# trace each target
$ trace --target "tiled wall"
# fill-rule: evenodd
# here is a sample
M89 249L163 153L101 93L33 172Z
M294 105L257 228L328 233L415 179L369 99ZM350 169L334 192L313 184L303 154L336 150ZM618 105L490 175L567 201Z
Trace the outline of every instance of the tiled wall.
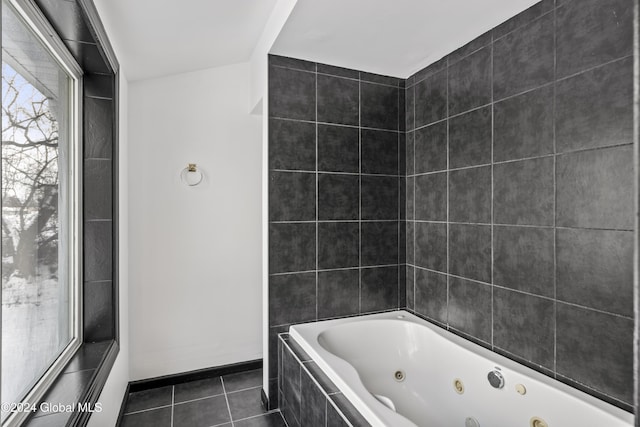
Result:
M633 60L632 55L632 0L544 0L408 79L406 92L407 148L407 304L410 309L483 345L630 410L633 390L633 238L634 217L632 127Z
M325 426L334 427L370 427L370 425L318 366L293 339L289 339L288 334L280 334L278 342L278 364L280 372L278 386L280 409L289 427Z
M287 329L290 324L398 308L405 306L404 236L400 221L404 219L404 158L404 80L271 55L269 62L269 262L270 399L276 397L277 359L277 334Z

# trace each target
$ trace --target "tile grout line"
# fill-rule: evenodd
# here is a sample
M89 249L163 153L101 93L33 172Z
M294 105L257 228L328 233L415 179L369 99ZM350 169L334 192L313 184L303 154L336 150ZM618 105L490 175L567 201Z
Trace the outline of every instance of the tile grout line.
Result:
M318 272L319 264L318 266L319 252L319 176L318 171L319 167L318 158L318 147L319 143L318 138L318 84L317 63L315 63L315 127L315 167L316 195L315 224L315 239L316 237L315 246L315 319L318 320L319 306L318 308L319 292L319 276Z
M234 426L234 423L230 408L230 406L226 390L223 378L221 375L220 379L222 386L224 396L231 425Z
M413 173L416 174L416 110L417 98L415 86L413 88L413 152L411 158L412 163L413 161ZM417 232L416 221L416 180L414 177L412 186L413 198L413 212L412 216L413 224L413 262L416 263L416 236ZM416 282L417 272L415 268L413 270L413 309L416 310Z
M171 427L173 427L174 423L175 397L175 385L173 385L172 388L172 393L171 412Z
M557 9L554 8L554 18L553 33L554 43L553 47L554 69L553 96L552 110L553 124L552 130L553 148L553 184L554 194L553 217L553 289L554 296L553 307L553 365L552 370L554 378L557 378L557 310L558 306L557 293L557 175L557 146L556 123L557 101L556 103L557 86Z
M633 316L626 315L604 310L562 300L556 300L552 297L533 293L514 288L512 288L502 285L493 284L475 279L448 273L416 265L411 265L416 269L422 270L463 280L486 286L494 286L495 288L505 290L546 300L557 303L571 306L582 309L596 312L618 318L624 319L633 320Z
M358 184L359 192L358 196L359 206L358 205L359 211L358 219L359 227L359 253L358 290L358 313L362 313L362 237L362 110L362 91L361 82L359 79L358 86L358 160L359 164L358 171Z
M494 323L495 317L494 311L495 307L494 302L494 259L495 255L494 242L494 223L495 219L494 204L494 156L495 132L494 134L495 118L495 96L494 92L495 70L494 57L495 53L494 48L495 40L492 32L491 37L492 41L490 47L491 65L490 63L491 87L491 160L491 207L490 205L491 213L491 243L490 273L491 289L491 348L494 349L494 331L495 327Z
M397 144L397 173L399 177L397 184L398 193L397 202L397 215L398 219L397 234L397 262L398 266L397 277L397 299L396 308L400 309L401 297L401 285L400 281L401 275L400 259L401 249L401 238L400 225L402 221L401 214L400 203L402 199L401 194L400 161L400 156L401 152L400 147L400 133L398 133ZM400 121L400 88L397 89L397 104L398 108L397 117L397 126L400 131ZM406 232L405 235L405 241L404 245L406 250ZM405 121L405 132L406 130L406 119ZM406 253L405 254L405 262L406 260ZM405 290L405 296L406 294L406 288ZM406 307L406 300L405 305Z
M633 142L618 143L604 146L582 148L556 153L550 153L537 156L528 157L497 161L493 162L494 165L499 165L515 163L527 161L544 159L561 156L574 155L594 151L609 150L624 147L629 147L633 145ZM489 167L491 163L483 163L479 164L450 169L447 171L458 171L484 167ZM427 175L431 175L448 172L444 169L432 171L411 174L410 177L417 177ZM293 172L300 172L298 171L290 171Z
M446 156L446 180L447 184L446 189L447 193L446 218L446 269L447 273L446 280L446 316L445 321L446 329L449 329L450 295L450 278L449 274L450 266L450 257L449 253L450 249L450 186L450 140L450 115L449 105L450 101L449 96L449 60L447 56L445 65L446 75Z

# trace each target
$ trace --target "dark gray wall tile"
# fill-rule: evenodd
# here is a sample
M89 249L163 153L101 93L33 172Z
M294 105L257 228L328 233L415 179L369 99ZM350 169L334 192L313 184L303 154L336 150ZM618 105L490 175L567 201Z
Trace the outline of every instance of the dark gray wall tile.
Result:
M482 225L449 224L449 272L455 275L471 279L487 282L491 282L491 227Z
M355 125L359 125L359 81L324 75L318 75L317 80L317 121L322 122Z
M378 174L399 175L399 165L398 161L399 153L399 137L397 132L393 132L363 129L361 132L361 172L369 174Z
M493 290L493 344L528 361L553 369L554 365L554 332L555 324L554 301L547 299L498 288Z
M560 300L631 317L633 316L633 231L584 230L578 229L558 229L557 234L557 295Z
M491 47L486 47L468 56L449 67L448 78L448 83L449 115L457 114L487 104L491 101Z
M633 390L633 320L606 314L564 304L557 303L557 346L556 355L557 372L625 402L631 402Z
M269 168L274 169L315 171L316 167L316 125L311 123L269 118Z
M317 381L321 388L325 393L330 394L338 392L339 390L335 384L328 377L320 367L314 362L305 362L305 367ZM357 302L357 296L356 298L356 304Z
M288 68L307 71L316 71L316 63L308 61L299 59L276 55L268 55L269 66L270 65Z
M415 222L406 222L406 252L405 250L406 256L406 263L410 264L414 264L414 256Z
M277 117L304 120L315 120L316 116L316 75L312 73L276 67L269 67L269 113L270 117Z
M512 32L494 43L493 52L494 99L500 99L551 82L554 78L555 57L554 52L554 14L550 13Z
M486 342L491 341L491 287L483 284L453 277L449 277L449 296L448 319L449 326Z
M450 65L476 51L492 42L492 32L491 30L477 37L472 41L457 49L448 55L447 56Z
M317 66L317 72L319 73L326 74L354 79L359 80L359 71L335 66L318 63Z
M360 274L358 269L351 269L348 270L322 271L318 272L318 319L353 315L359 313L359 276Z
M359 264L359 224L356 222L331 222L329 223L318 223L318 269L326 269L352 267L357 267Z
M102 282L95 282L85 283L83 289L83 311L84 319L83 323L84 339L89 342L93 342L102 341L110 339L114 336L115 326L113 303L113 285L111 281L104 281Z
M390 267L364 268L361 271L361 313L384 310L398 308L398 266Z
M318 220L355 220L359 219L359 194L360 188L359 177L356 175L342 175L318 174Z
M457 168L491 163L492 131L492 108L489 106L449 119L449 168Z
M316 277L315 273L303 273L299 274L292 274L269 276L269 325L279 325L288 324L313 320L316 318Z
M446 118L447 110L447 73L445 69L428 77L415 85L415 128L420 127Z
M411 86L405 90L405 128L408 132L415 128L415 87Z
M447 172L415 176L415 199L416 203L415 210L415 216L416 220L446 221L447 217Z
M359 135L359 130L356 128L349 127L318 124L317 133L318 131L318 160L318 171L358 173L360 168Z
M406 175L406 157L407 153L406 134L402 131L398 136L398 175L402 177Z
M398 308L402 309L406 307L407 301L406 278L406 265L402 259L401 259L398 266Z
M447 170L447 122L443 121L415 131L415 173L423 173L443 170ZM412 171L407 174L413 174L413 168Z
M447 276L443 274L433 272L417 268L415 271L415 312L444 324L447 324Z
M421 267L442 272L447 272L447 225L443 223L429 223L419 222L415 224L415 264Z
M401 79L394 77L383 75L362 71L360 71L359 74L361 80L363 81L377 83L390 86L399 87Z
M559 78L632 54L633 40L633 33L632 2L627 0L586 0L568 2L557 9L557 66Z
M406 307L411 310L415 310L415 301L414 294L415 296L414 288L415 280L414 282L415 268L411 266L406 266L406 274L405 278L406 282L406 296L407 298Z
M617 229L633 229L633 198L629 196L633 190L633 155L631 145L612 148L581 152L558 156L557 161L557 226Z
M112 73L111 67L107 65L104 59L103 49L102 46L94 43L88 43L75 41L67 39L63 39L63 43L65 44L69 51L76 60L78 64L84 72L106 74Z
M288 272L303 271L307 271L315 269L316 263L316 223L280 223L269 225L269 274Z
M326 397L316 385L314 381L306 371L302 371L301 376L301 402L300 423L304 426L326 426Z
M394 130L398 130L399 89L397 88L375 84L360 82L361 100L360 110L361 126L372 128Z
M398 210L399 194L398 177L376 176L361 176L361 217L365 220L385 220L398 219L399 214Z
M316 214L316 173L284 172L272 172L270 173L269 188L269 221L306 221L315 220Z
M632 59L628 58L584 73L557 83L556 93L556 135L558 152L565 152L578 149L608 146L632 142L633 117L632 112L633 74Z
M365 222L361 223L361 266L370 266L398 264L398 222L392 221L386 222Z
M415 84L419 83L425 79L430 77L447 68L448 64L448 56L446 56L417 72L412 76Z
M91 31L84 18L84 14L81 7L76 2L66 2L62 3L54 0L38 0L37 4L47 18L63 40L72 40L95 44L95 41Z
M92 158L112 158L113 154L113 138L114 116L113 100L91 98L85 97L83 103L84 125L83 130L84 134L83 149L83 155L85 159Z
M538 295L554 298L554 231L550 228L516 227L494 226L494 284Z
M112 225L111 221L90 221L84 223L83 244L83 252L84 266L83 271L84 277L84 281L92 281L111 280L113 264L112 261Z
M406 193L406 217L409 221L414 219L415 189L415 177L410 177L412 178L407 178Z
M494 104L494 161L514 160L554 153L554 120L553 116L554 90L552 86L547 86Z
M337 411L332 404L327 403L327 426L338 427L347 427L349 426Z
M415 148L414 136L415 132L410 132L406 134L406 176L413 175L415 172L415 159L414 155L415 153L414 146Z
M94 74L88 73L83 75L83 96L107 98L113 99L114 95L114 75Z
M84 217L85 220L100 219L111 219L113 215L113 209L112 200L113 196L112 187L112 162L109 160L84 160L84 167L83 175Z
M449 220L457 222L487 223L491 221L491 166L480 167L458 170L449 172Z
M542 15L550 11L555 7L554 0L542 0L532 6L524 11L506 21L493 29L493 36L495 40L536 19Z
M286 419L289 423L289 414L293 416L295 422L299 422L300 416L301 390L301 366L287 345L284 345L281 353L282 359L282 374L281 385L284 399L287 403L286 408L288 410L282 412Z
M406 101L406 95L404 87L401 85L398 92L399 102L398 130L404 133L407 129L406 122L406 111L405 107Z
M512 224L554 226L554 158L548 157L507 163L495 165L493 174L494 182L493 196L494 200L494 222L501 224Z

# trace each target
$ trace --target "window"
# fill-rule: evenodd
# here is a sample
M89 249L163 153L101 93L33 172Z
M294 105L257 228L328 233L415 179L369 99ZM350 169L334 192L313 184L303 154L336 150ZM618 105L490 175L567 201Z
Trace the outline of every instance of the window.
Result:
M1 394L3 403L37 403L57 375L80 345L80 288L79 253L80 219L79 180L78 116L80 70L41 16L28 0L2 0L2 180L1 184L2 196L2 298ZM2 405L2 426L17 425L26 414L18 411L12 412Z

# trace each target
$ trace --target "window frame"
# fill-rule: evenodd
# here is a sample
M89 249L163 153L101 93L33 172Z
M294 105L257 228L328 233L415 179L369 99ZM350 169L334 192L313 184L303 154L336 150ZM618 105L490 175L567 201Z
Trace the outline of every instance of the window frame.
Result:
M32 386L21 402L34 409L49 390L83 343L83 269L82 247L83 243L83 207L82 188L83 166L82 139L83 71L39 8L30 0L5 0L29 29L43 45L58 64L70 77L69 98L69 162L65 171L68 175L68 202L66 206L68 210L69 226L68 238L71 257L67 261L70 283L69 296L70 318L69 329L71 340L36 383ZM13 412L2 424L1 427L10 427L19 426L30 416L30 412ZM5 350L0 347L0 352Z

